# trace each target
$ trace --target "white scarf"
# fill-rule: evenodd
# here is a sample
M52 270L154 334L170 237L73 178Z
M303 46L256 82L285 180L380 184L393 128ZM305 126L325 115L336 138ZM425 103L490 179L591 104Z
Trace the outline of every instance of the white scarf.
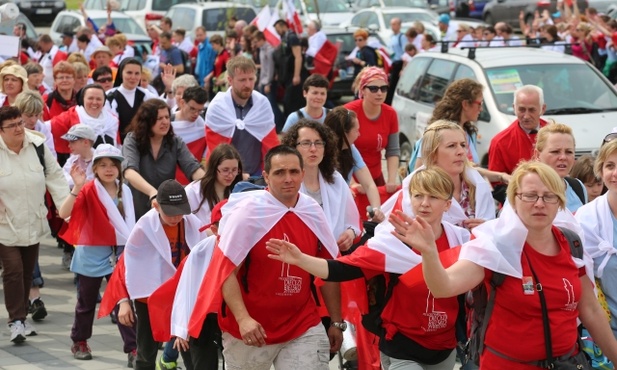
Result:
M112 138L114 142L108 144L115 144L115 146L119 148L118 137L118 118L111 114L108 110L104 109L101 112L98 117L93 117L88 114L83 106L77 105L75 109L81 123L85 124L93 129L94 133L99 136L104 140L106 135Z
M205 140L205 122L201 116L199 116L194 122L190 122L185 120L177 120L172 122L174 134L182 138L182 139L187 145L193 142L200 140Z
M226 92L219 92L211 102L206 114L206 126L216 133L225 137L232 138L236 129L245 130L261 142L275 128L274 117L270 104L265 96L256 91L252 91L252 106L243 121L236 118L235 109L232 97L231 88Z
M122 185L122 203L126 205L124 208L124 218L120 213L118 208L107 191L96 177L94 181L97 195L101 203L106 210L109 220L115 231L117 245L126 245L129 237L135 225L135 217L132 194L130 188L125 184Z
M333 176L335 180L333 184L326 182L321 173L318 173L321 197L323 204L323 210L326 216L330 228L335 239L338 239L341 234L349 228L353 228L355 235L359 235L360 231L359 227L360 217L350 189L348 185L339 173L335 171ZM308 191L303 181L300 192L308 195Z
M126 270L126 286L131 299L148 298L159 286L173 276L176 270L172 262L169 242L156 209L152 209L142 216L136 224L126 243L124 254ZM198 231L202 224L193 214L184 216L185 239L189 248L193 248L201 239L203 235Z
M272 229L287 212L294 212L300 219L317 237L334 259L338 254L338 247L330 229L325 215L322 209L314 200L303 193L299 193L298 201L294 207L288 208L266 190L257 190L249 192L232 194L227 204L221 209L223 216L219 225L219 231L220 239L219 246L224 255L236 266L242 262L254 246L268 231Z
M185 189L189 203L193 212L198 208L202 200L201 191L201 180L197 180L192 182L185 186ZM209 224L211 221L211 210L207 201L204 202L198 212L193 214L205 225Z
M585 237L585 250L590 254L591 258L595 259L603 256L602 262L597 266L595 273L597 277L601 279L604 269L612 255L617 255L617 250L614 246L612 212L608 200L609 191L605 194L584 205L577 210L575 217L581 226Z

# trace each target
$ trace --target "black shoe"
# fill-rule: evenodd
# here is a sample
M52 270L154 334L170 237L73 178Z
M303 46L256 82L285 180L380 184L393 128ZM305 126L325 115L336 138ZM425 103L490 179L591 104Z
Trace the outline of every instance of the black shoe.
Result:
M44 304L42 300L39 298L30 304L29 311L29 313L33 316L31 316L34 321L40 321L44 319L47 315L47 312Z

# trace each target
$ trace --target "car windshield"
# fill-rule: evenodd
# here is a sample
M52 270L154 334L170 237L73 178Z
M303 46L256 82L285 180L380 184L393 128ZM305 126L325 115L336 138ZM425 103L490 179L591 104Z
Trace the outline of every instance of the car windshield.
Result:
M499 110L504 113L514 115L513 98L515 90L524 85L531 84L543 88L545 102L547 109L546 114L556 115L598 112L608 110L617 110L617 95L592 67L585 64L563 64L555 65L547 64L537 65L512 66L487 69L486 73L489 83L491 92L495 98Z
M433 23L434 19L431 15L427 13L417 12L401 12L399 13L383 14L384 24L389 25L391 20L394 18L400 18L402 23L412 23L416 21L420 21L424 22Z
M384 6L389 7L400 7L398 6L417 8L428 8L428 5L427 1L423 0L383 0L383 2Z
M113 22L117 30L121 31L122 33L140 35L147 36L145 32L136 22L133 18L113 18ZM93 20L99 28L100 27L106 24L108 18L94 18Z
M319 10L319 13L335 13L350 12L350 9L346 1L342 0L305 0L306 9L308 13L317 13ZM295 5L297 9L301 9L299 0L295 0Z

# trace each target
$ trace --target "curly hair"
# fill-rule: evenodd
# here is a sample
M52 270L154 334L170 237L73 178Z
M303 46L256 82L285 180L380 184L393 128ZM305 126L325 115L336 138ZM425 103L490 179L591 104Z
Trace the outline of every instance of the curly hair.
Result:
M156 124L159 110L166 109L169 114L170 112L170 108L164 101L157 99L151 99L142 103L126 130L126 133L132 132L140 154L144 154L148 152L150 144L150 139L153 135L152 131L152 127ZM170 123L169 130L164 139L168 145L173 146L174 135L173 128Z
M319 164L319 168L320 172L326 181L331 184L334 183L334 173L338 165L338 149L336 145L337 140L335 135L330 128L315 121L303 118L290 128L282 139L280 144L289 146L296 149L299 136L300 129L305 128L312 129L317 132L320 137L324 142L324 155L322 160Z
M193 213L197 213L207 200L210 209L213 209L216 204L223 200L218 198L215 187L219 165L226 160L238 160L238 171L237 175L229 187L226 187L224 191L224 199L228 198L234 186L243 179L243 175L241 158L239 152L231 144L221 143L211 152L206 165L206 172L204 176L200 181L200 189L201 201L198 207Z
M464 101L471 102L475 101L482 92L484 87L478 82L468 78L464 78L453 82L447 89L442 99L436 106L428 123L429 125L438 120L447 120L459 123L461 119L463 104ZM464 122L463 129L470 135L477 133L477 128L473 122Z
M348 140L346 134L353 128L353 121L357 119L356 113L347 109L343 106L339 106L330 111L325 118L324 125L331 129L336 136L337 140L337 144L336 146L339 151L338 162L338 166L337 168L344 178L346 178L356 164L351 153L351 145Z

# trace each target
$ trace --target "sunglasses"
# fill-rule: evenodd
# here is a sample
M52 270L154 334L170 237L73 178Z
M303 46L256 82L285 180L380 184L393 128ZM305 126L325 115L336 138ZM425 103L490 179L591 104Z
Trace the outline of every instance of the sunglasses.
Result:
M606 135L603 140L603 143L607 143L613 141L615 139L617 139L617 133L612 133L607 135Z
M389 87L388 85L383 85L381 86L365 86L365 88L369 90L372 93L376 93L379 91L383 92L381 93L385 93L388 91Z
M110 77L103 77L105 78L100 78L96 80L96 82L101 83L107 83L112 81L113 79Z

